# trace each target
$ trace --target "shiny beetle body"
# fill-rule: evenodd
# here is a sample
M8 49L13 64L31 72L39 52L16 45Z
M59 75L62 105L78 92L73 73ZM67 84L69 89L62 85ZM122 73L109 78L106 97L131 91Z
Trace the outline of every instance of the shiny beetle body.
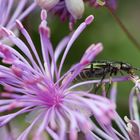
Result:
M102 60L100 61L93 61L93 63L92 63L83 70L76 78L76 80L85 80L95 78L100 78L104 79L108 74L111 78L112 75L117 75L117 73L119 73L123 74L123 72L125 72L130 75L134 75L134 70L136 70L138 69L131 66L133 65L130 65L130 64L119 61L112 61Z

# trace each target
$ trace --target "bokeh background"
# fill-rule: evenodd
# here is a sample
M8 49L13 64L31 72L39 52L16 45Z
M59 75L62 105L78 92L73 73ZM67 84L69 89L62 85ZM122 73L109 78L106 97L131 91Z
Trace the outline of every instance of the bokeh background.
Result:
M76 41L71 49L66 61L65 66L66 69L79 60L83 53L90 44L93 43L102 42L104 47L104 49L102 53L95 59L98 60L106 60L121 61L129 63L135 67L140 67L140 48L139 51L127 37L116 22L110 13L107 8L100 8L96 9L91 7L87 4L83 18L76 23L75 28L89 15L92 14L96 17L94 21L80 36ZM118 7L116 13L117 15L132 35L136 38L140 45L140 1L138 0L118 0ZM53 43L54 47L55 47L60 40L69 33L68 24L68 22L66 23L61 22L59 18L53 16L49 16L48 21L48 23L51 29L51 39ZM117 108L119 112L122 117L126 115L128 115L128 97L132 87L133 87L133 83L131 82L124 82L118 84L118 87ZM39 9L26 18L25 24L27 27L36 44L36 46L40 46L38 31L38 26L40 22L40 19L35 17L39 16ZM136 73L140 75L140 72L136 72Z

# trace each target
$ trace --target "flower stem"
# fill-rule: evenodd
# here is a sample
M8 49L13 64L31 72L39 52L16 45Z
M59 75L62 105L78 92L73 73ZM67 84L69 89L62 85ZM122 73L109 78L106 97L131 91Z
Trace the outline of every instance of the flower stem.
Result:
M120 27L124 32L132 43L134 44L136 48L140 51L140 44L138 42L128 30L122 22L115 12L113 11L109 8L108 9L109 11L112 15Z

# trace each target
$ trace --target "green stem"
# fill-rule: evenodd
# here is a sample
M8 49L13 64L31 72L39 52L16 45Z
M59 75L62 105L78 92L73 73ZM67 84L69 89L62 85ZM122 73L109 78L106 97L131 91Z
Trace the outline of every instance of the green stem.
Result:
M131 41L140 52L140 45L137 41L128 30L125 26L120 19L116 14L115 12L108 8L109 11L112 15L118 24L127 36L129 39L130 41L131 39Z

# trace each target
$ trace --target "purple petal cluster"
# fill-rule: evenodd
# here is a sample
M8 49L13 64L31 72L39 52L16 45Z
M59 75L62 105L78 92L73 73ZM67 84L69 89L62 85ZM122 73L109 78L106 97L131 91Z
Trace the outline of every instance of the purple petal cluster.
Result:
M70 29L72 29L72 27L76 20L81 18L84 12L85 8L85 2L88 2L91 6L96 7L98 7L105 6L114 11L115 10L117 9L117 0L102 0L104 1L100 0L36 0L37 5L41 6L40 7L45 9L51 13L58 15L61 19L63 21L65 21L67 18L70 22Z
M126 119L126 121L128 124L127 123L128 128L129 129L127 129L130 136L132 140L139 140L140 138L140 113L139 108L140 110L139 106L140 108L140 80L138 76L134 76L133 78L132 76L132 80L135 84L135 85L132 89L130 93L129 102L130 117L130 121L129 119Z
M75 0L77 1L73 0L44 0L46 1L42 0L36 0L37 4L43 8L47 9L48 10L52 13L59 15L62 21L64 21L68 18L72 23L77 19L81 18L84 12L84 4L83 0Z
M102 50L103 48L101 43L93 44L86 50L83 56L79 62L71 67L66 73L62 73L62 69L67 55L72 45L77 38L80 34L93 20L93 16L89 16L74 32L64 38L58 45L54 51L52 44L50 40L50 28L48 27L46 19L47 15L45 10L42 10L41 15L41 22L39 28L39 32L41 44L41 52L42 59L40 59L39 55L35 46L30 36L19 20L16 21L18 27L21 33L26 39L26 44L11 31L3 27L2 27L0 32L3 37L7 37L16 47L17 49L11 47L11 46L1 43L0 46L0 55L2 62L0 66L0 84L3 86L4 90L0 95L0 112L5 113L8 111L14 111L14 113L10 113L0 116L0 126L6 126L13 119L20 115L24 114L28 114L27 117L30 124L26 130L16 139L19 140L27 140L30 133L32 129L36 128L35 133L32 139L35 140L43 140L42 136L45 131L55 140L67 140L67 134L70 140L77 140L78 136L78 133L82 133L85 135L85 139L89 140L98 138L102 138L111 139L116 136L111 127L111 122L114 117L115 113L115 104L109 100L104 97L92 94L87 91L76 90L73 86L73 82L75 78L85 67L85 66L89 65ZM91 117L94 117L101 127L101 130L91 119ZM56 61L62 56L60 63Z
M135 84L135 85L132 89L129 96L129 116L125 116L123 120L116 111L115 119L114 120L118 127L117 129L112 128L115 132L117 134L118 138L114 139L131 140L139 140L140 138L140 114L139 110L140 104L140 91L139 93L140 87L140 80L138 76L131 76L130 80L132 80ZM114 102L116 102L117 88L117 83L114 83L111 92L111 100Z
M29 1L27 0L17 0L19 1L13 0L0 0L0 27L2 27L2 26L12 30L17 34L17 31L15 27L14 29L16 19L22 20L24 18L35 8L36 4L34 3L31 4L26 7ZM8 42L4 39L3 40L1 33L0 35L0 39L3 41L4 41Z

